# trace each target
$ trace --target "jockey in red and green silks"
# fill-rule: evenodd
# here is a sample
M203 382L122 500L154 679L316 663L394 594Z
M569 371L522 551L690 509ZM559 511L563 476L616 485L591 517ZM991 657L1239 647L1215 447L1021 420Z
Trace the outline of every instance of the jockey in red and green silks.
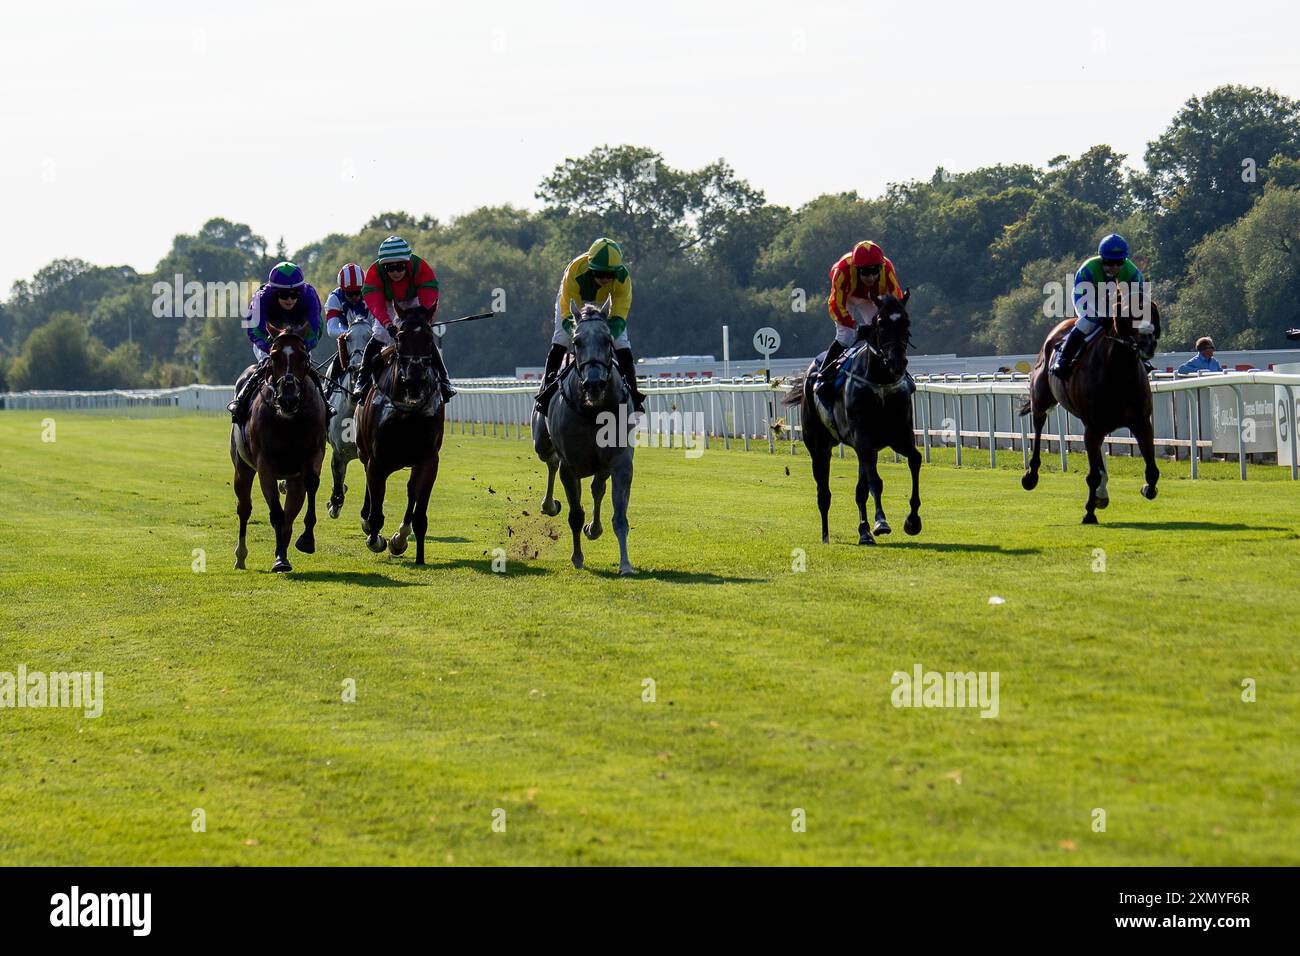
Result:
M1113 316L1109 315L1110 290L1116 290L1119 299L1127 301L1129 315L1143 315L1147 294L1143 274L1128 257L1128 245L1121 235L1111 233L1101 241L1097 255L1085 261L1076 273L1073 294L1076 322L1057 351L1050 367L1050 372L1063 379L1068 377L1084 346L1102 328L1105 321Z
M439 283L429 263L414 253L410 245L401 237L389 236L380 244L376 260L367 270L362 285L363 299L372 317L373 336L367 345L353 397L360 401L373 380L374 364L382 347L392 341L390 330L398 319L398 309L418 307L428 310L431 325L439 298ZM432 362L444 401L450 401L457 393L453 388L435 337Z

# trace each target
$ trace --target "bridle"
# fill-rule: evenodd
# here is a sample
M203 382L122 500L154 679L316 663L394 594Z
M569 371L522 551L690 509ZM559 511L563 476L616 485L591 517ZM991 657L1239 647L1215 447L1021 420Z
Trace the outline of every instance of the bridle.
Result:
M878 359L887 369L889 360L880 346L879 339L882 325L886 321L882 315L877 315L862 343L861 349L868 354L867 370L861 373L856 370L856 363L850 362L847 372L848 378L856 387L867 387L879 400L906 387L906 369L890 382L875 382L870 377L871 359ZM904 353L912 343L909 322L902 343Z

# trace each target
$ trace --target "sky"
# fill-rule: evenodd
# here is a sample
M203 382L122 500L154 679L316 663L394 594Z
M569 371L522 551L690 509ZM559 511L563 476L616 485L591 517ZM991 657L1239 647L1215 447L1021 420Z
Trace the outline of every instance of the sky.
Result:
M0 228L0 294L54 258L67 256L150 271L174 238L217 216L249 224L273 246L282 235L290 250L334 232L355 232L377 212L400 209L445 220L482 205L538 206L536 186L557 164L602 145L634 144L658 150L670 166L691 169L721 157L771 201L795 207L827 191L879 195L890 182L929 177L938 165L958 172L1001 161L1037 164L1105 142L1137 162L1187 99L1225 83L1265 86L1300 98L1300 4L1286 2L1101 4L866 2L633 2L387 2L217 3L46 0L3 7L0 57L1 183L7 188Z

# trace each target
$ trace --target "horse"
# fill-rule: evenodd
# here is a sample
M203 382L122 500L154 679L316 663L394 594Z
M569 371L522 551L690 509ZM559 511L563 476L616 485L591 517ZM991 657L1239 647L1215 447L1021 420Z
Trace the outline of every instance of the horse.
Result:
M557 470L569 504L569 524L573 540L572 563L577 570L584 567L580 533L595 541L602 533L600 510L607 483L612 478L613 508L612 524L620 549L619 575L628 576L636 573L628 555L627 539L629 528L627 513L633 474L634 435L628 426L631 394L616 366L613 338L608 326L611 298L599 307L588 303L580 311L573 301L568 305L575 324L569 364L561 373L561 380L542 412L533 411L532 432L536 455L549 467L546 494L540 509L551 518L561 512L560 503L553 497ZM593 521L584 525L581 479L592 477Z
M414 529L416 541L416 565L424 565L428 501L437 476L440 450L444 439L445 405L432 367L435 338L431 326L432 312L416 305L399 311L395 342L381 353L389 359L356 409L356 445L366 473L366 493L361 512L361 526L371 552L382 553L387 547L396 556L406 552L408 537ZM409 467L411 471L407 486L408 504L399 528L388 541L380 534L384 523L383 508L387 479L394 471Z
M1149 500L1156 498L1159 473L1155 460L1152 397L1146 362L1154 355L1161 330L1159 311L1154 302L1149 302L1146 316L1131 317L1127 308L1113 309L1110 324L1085 345L1068 379L1064 381L1047 371L1052 353L1074 325L1075 319L1064 320L1051 330L1038 354L1031 376L1029 395L1019 413L1032 416L1034 431L1031 460L1020 482L1025 490L1033 490L1038 483L1041 435L1049 411L1058 403L1082 422L1090 469L1086 479L1089 491L1082 524L1097 524L1096 510L1108 507L1107 471L1101 448L1106 436L1121 428L1129 428L1145 461L1145 482L1140 493Z
M332 494L327 504L327 512L332 519L339 518L347 489L345 481L348 464L358 456L355 434L355 416L356 404L352 396L352 386L363 358L365 348L373 334L369 319L356 319L339 339L340 353L334 364L338 373L331 386L330 403L336 413L329 422L328 439L331 449ZM345 363L342 357L346 352L347 358Z
M841 442L854 447L860 470L855 494L859 512L859 545L875 545L875 536L892 533L880 501L883 487L876 460L880 449L888 447L907 459L912 483L909 514L903 528L909 536L921 532L919 478L922 456L915 446L912 406L908 389L906 351L910 343L910 319L905 306L911 294L909 289L899 298L890 294L871 297L879 312L872 326L859 328L857 343L844 355L848 382L831 409L824 408L815 396L816 373L825 357L825 352L815 357L803 374L794 378L782 404L801 406L803 439L811 460L821 518L823 544L829 543L828 515L831 498L829 475L832 448ZM866 509L868 493L875 501L874 527L869 526Z
M315 502L325 450L326 408L310 372L310 354L301 335L293 331L268 328L273 336L270 352L270 375L253 398L246 426L231 425L230 452L234 470L234 487L240 524L235 567L244 570L247 555L246 528L252 510L251 491L254 476L258 477L276 535L276 558L271 571L284 572L293 570L286 554L293 524L306 496L307 506L303 533L294 544L301 553L314 553ZM285 502L281 507L278 480L285 480ZM257 368L251 365L240 377L240 383Z

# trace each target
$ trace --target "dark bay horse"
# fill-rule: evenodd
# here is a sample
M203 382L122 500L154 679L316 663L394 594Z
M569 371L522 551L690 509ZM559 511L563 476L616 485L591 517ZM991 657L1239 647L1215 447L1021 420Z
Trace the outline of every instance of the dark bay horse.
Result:
M783 404L801 406L803 440L811 460L821 518L823 543L829 543L828 515L831 498L829 475L832 448L843 442L853 447L860 463L856 495L859 512L859 544L875 544L875 536L891 533L881 502L883 483L878 472L878 451L887 447L908 459L912 483L909 513L903 530L911 536L921 532L919 478L922 456L915 446L912 407L906 376L906 351L910 341L910 321L906 308L910 290L900 298L888 295L873 299L879 312L873 325L859 330L859 340L846 357L848 380L833 409L825 410L815 396L816 373L826 353L815 358L803 375L794 378ZM875 501L874 527L869 526L866 509L868 493Z
M310 371L310 354L302 337L293 331L267 329L274 335L270 351L269 378L253 397L246 426L232 425L230 452L234 470L234 488L240 525L235 568L245 569L247 523L252 511L251 490L254 477L258 477L276 535L276 559L271 570L278 572L293 570L286 554L293 524L306 496L307 506L303 532L294 545L303 553L314 553L315 502L325 450L326 408ZM286 484L285 501L281 507L278 483L282 478ZM250 366L240 378L241 384L254 368Z
M1060 322L1049 334L1038 354L1031 376L1029 397L1020 410L1020 415L1032 415L1034 434L1030 463L1020 482L1025 490L1033 490L1038 483L1041 435L1049 411L1058 403L1082 422L1090 469L1086 479L1089 491L1082 524L1097 524L1096 510L1108 507L1107 471L1101 448L1106 437L1118 429L1129 428L1145 461L1145 482L1140 493L1149 500L1156 498L1159 473L1155 460L1152 395L1145 362L1153 356L1161 332L1159 310L1153 301L1144 306L1149 315L1132 317L1127 308L1113 309L1110 325L1088 342L1065 382L1047 371L1052 353L1074 325L1073 318Z
M333 364L335 375L330 390L330 402L336 413L330 420L328 427L328 439L331 449L332 492L327 505L327 512L331 518L339 518L347 489L345 481L348 464L358 457L356 441L356 404L352 397L352 389L364 355L365 348L372 335L370 322L367 318L352 322L338 341L339 353Z
M571 365L564 372L543 413L533 412L532 429L535 451L548 468L547 492L540 509L548 516L558 515L561 509L553 494L557 469L569 504L569 523L573 540L572 564L580 570L584 565L580 532L593 541L601 535L600 509L608 481L612 478L613 510L612 523L620 548L619 575L635 574L628 555L627 539L629 528L627 513L633 474L634 423L630 423L631 395L617 368L612 335L607 324L612 301L607 298L603 306L585 305L579 313L576 303L570 301L570 312L574 322ZM592 477L593 520L584 526L581 479Z
M386 364L356 410L356 439L358 455L365 468L367 488L360 518L370 551L381 554L388 547L395 556L404 553L412 529L416 538L416 565L423 565L428 502L437 474L444 433L445 409L433 361L433 349L437 347L431 324L431 312L418 306L400 311L395 341L382 352ZM395 470L411 468L407 486L408 502L401 526L388 541L381 534L384 522L383 508L387 479Z

